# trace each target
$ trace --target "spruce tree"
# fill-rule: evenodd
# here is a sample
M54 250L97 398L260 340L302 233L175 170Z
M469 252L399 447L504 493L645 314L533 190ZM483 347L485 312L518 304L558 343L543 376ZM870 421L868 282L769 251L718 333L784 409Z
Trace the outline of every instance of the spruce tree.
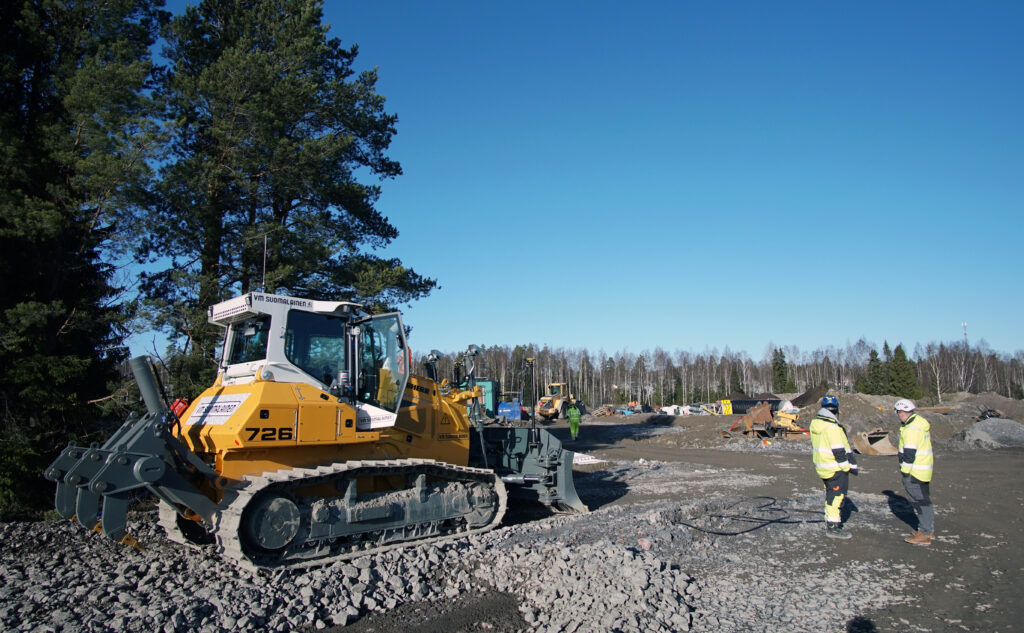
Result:
M889 394L903 398L917 398L921 395L914 366L908 359L901 343L893 350L890 368L890 383Z
M127 312L108 257L130 238L134 210L144 203L150 153L155 144L152 104L143 94L151 73L149 53L160 14L152 1L58 1L42 2L10 0L0 4L0 232L0 462L0 515L44 503L52 497L52 485L42 480L41 471L71 437L81 440L97 429L101 409L95 404L107 395L125 353L123 324Z
M777 348L773 351L772 358L772 368L773 390L788 392L789 383L788 368L785 355L781 348Z
M796 391L797 387L793 379L790 375L787 361L784 353L781 348L777 348L773 351L772 358L772 365L773 391L785 393L792 393Z
M869 354L869 358L865 376L858 383L857 390L863 393L870 394L882 394L888 392L888 384L886 372L877 352L873 348Z
M735 363L731 365L730 376L730 395L737 394L744 394L744 392L741 380L739 369Z

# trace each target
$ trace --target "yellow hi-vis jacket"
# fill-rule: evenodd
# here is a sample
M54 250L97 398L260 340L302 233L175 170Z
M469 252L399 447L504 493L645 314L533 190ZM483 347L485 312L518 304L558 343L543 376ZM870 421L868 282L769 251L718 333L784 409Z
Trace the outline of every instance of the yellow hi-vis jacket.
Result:
M822 409L810 424L810 432L813 452L812 457L818 476L823 479L829 479L839 471L849 472L852 468L848 456L850 447L846 434L830 411Z
M918 480L924 482L930 482L932 478L934 460L930 435L930 422L915 413L910 416L901 428L898 447L900 470L903 474L909 474Z

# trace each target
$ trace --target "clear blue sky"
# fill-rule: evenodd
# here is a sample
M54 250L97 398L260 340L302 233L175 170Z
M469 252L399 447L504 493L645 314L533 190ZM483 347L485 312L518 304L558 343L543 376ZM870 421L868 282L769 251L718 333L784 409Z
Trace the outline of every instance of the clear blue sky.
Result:
M646 349L744 351L759 361L769 344L810 350L865 339L878 346L961 340L964 320L972 346L982 338L999 353L1024 349L1024 286L1020 251L1024 190L1024 2L898 2L448 2L328 0L324 19L344 44L359 44L358 69L378 67L378 89L400 121L389 155L403 164L404 176L384 183L378 207L401 233L383 255L395 256L442 286L427 298L403 308L415 350L457 351L470 344L526 344L638 352Z

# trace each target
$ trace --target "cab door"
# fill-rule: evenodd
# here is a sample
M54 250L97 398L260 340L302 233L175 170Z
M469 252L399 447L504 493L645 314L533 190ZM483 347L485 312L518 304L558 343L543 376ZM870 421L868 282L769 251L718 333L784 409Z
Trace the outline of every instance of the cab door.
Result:
M407 344L400 314L396 312L373 316L355 323L354 350L356 386L357 429L368 430L394 426L407 384L411 361L411 354Z

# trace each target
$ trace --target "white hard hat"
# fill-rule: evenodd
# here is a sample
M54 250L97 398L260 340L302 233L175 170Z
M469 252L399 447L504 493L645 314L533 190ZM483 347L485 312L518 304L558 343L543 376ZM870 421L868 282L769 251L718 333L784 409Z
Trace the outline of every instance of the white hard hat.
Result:
M901 399L896 401L894 405L894 410L897 411L911 412L915 410L915 404L911 400L905 399Z

